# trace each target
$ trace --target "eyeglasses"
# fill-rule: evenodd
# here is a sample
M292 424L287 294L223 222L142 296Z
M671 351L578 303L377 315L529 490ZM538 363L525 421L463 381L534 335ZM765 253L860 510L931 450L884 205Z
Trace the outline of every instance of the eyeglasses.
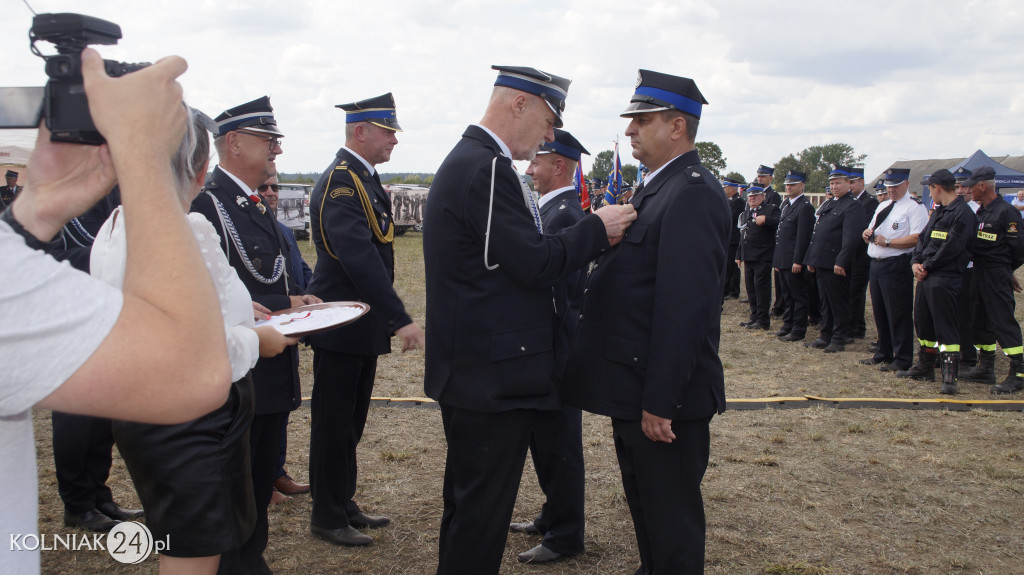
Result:
M252 132L243 130L237 131L242 134L249 135L258 138L267 142L271 151L279 147L280 145L280 139L275 136L270 136L265 134Z
M269 189L275 192L279 191L280 186L275 184L276 185L262 185L258 187L258 191L260 192L264 192L268 190Z

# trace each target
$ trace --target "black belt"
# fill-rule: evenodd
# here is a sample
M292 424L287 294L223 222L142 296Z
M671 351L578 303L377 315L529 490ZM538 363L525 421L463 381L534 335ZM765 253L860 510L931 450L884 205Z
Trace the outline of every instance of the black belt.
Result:
M908 258L912 257L912 252L907 252L909 253L901 254L896 256L892 256L884 258L872 258L872 261L879 262L884 262L897 259L898 258L904 258L904 257Z

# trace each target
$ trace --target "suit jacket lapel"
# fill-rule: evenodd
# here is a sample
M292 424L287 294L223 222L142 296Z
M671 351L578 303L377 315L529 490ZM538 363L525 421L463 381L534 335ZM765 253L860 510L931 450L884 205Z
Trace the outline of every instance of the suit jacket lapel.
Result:
M232 205L236 209L247 215L254 224L269 234L275 235L275 225L268 215L261 212L255 204L233 179L218 166L214 172L214 179L218 185L219 189L223 191L225 196L222 200ZM240 202L238 198L243 198L245 202Z
M644 203L658 193L666 181L670 180L673 176L688 167L686 154L674 160L659 173L652 184L644 183L644 188L641 192L631 203L638 212Z
M350 168L353 174L360 179L364 188L367 190L368 197L374 206L390 216L391 214L391 205L390 198L380 182L377 171L372 176L362 161L347 150L343 148L338 152L338 157L348 162Z

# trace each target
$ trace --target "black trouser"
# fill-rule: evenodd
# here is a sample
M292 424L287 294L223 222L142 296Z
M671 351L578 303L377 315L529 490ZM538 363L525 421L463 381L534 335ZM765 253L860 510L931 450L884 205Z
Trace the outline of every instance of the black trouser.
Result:
M768 326L770 322L771 292L771 275L772 269L769 261L745 261L744 266L746 289L750 307L750 320L755 322L762 326Z
M866 294L868 289L871 259L867 254L867 244L860 246L856 253L850 274L851 310L855 335L859 337L866 332L865 310L866 304Z
M798 335L805 335L808 323L809 289L809 279L810 273L805 270L798 274L794 274L790 269L779 269L782 280L782 291L786 306L783 313L784 324L782 328Z
M924 280L917 283L914 305L914 322L919 341L921 347L937 348L941 352L960 352L960 343L957 303L961 289L962 279L961 274L949 273L929 274Z
M578 554L584 552L584 465L582 445L582 412L579 408L563 407L556 417L541 418L536 421L530 441L530 451L540 486L546 498L541 512L534 521L535 526L544 536L542 543L545 547L565 555Z
M1021 328L1015 318L1015 300L1012 285L1013 273L1009 266L993 267L979 267L975 264L973 282L975 287L973 336L975 347L980 350L995 352L997 341L1006 355L1017 355L1023 353Z
M444 509L440 525L438 575L489 575L498 574L530 439L539 419L558 417L559 412L528 409L517 409L500 412L478 412L447 405L441 401L440 406L447 446L443 491Z
M114 442L110 419L52 412L52 434L54 461L59 494L68 513L80 514L112 501L111 491L106 485L112 462L112 449Z
M740 269L735 261L738 244L729 244L728 249L726 268L726 276L723 293L723 297L726 296L738 297L740 293Z
M821 321L823 313L823 303L820 296L818 284L818 278L816 273L809 273L804 271L807 275L808 291L808 317L809 323L813 323L817 324Z
M911 253L887 258L872 260L870 271L870 284L873 312L878 333L878 350L874 357L889 359L903 369L908 369L913 362L914 350L913 298L914 280L911 263Z
M313 360L314 384L310 406L311 420L309 469L312 503L311 524L327 529L338 529L348 527L350 518L358 514L360 509L353 499L356 489L357 471L356 450L365 426L376 370L377 356L349 355L315 347Z
M833 267L824 268L816 268L816 272L820 298L822 303L822 326L820 332L821 339L828 341L841 340L851 338L853 334L852 318L850 313L849 276L839 276L834 273Z
M774 301L772 305L772 312L777 316L781 316L784 312L786 305L784 297L783 281L780 272L773 269L772 275L774 288Z
M222 553L218 570L218 574L247 575L266 575L271 573L263 557L269 538L268 510L278 467L280 451L280 430L289 412L254 415L250 431L250 448L253 489L256 511L256 521L252 534L240 549Z
M705 550L705 517L700 485L708 464L710 448L709 422L711 418L691 421L672 421L672 428L676 439L669 443L651 441L643 433L640 421L613 420L613 435L625 493L632 517L641 559L641 568L636 572L651 575L682 575L703 573Z
M972 267L964 270L962 277L962 284L957 303L957 310L959 326L960 347L962 363L977 364L977 351L974 346L973 331L973 281L974 271Z

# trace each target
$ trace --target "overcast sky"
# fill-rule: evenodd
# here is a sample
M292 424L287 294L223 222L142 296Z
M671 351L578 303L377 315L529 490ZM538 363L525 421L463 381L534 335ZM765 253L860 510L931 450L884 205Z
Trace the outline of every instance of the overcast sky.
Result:
M434 172L467 125L479 121L495 76L490 64L531 66L573 79L564 116L565 125L593 154L610 148L618 135L624 163L633 163L620 114L633 92L638 67L693 78L711 105L705 106L697 140L719 143L731 169L751 178L759 163L769 164L807 147L841 141L866 154L867 174L876 174L898 159L965 157L980 148L990 155L1020 155L1024 110L1024 4L1019 1L873 0L840 3L793 0L644 2L597 0L495 2L487 0L386 0L353 2L340 0L178 0L171 2L107 0L31 0L37 13L75 11L119 23L124 37L117 46L99 47L104 57L136 63L175 53L187 59L191 68L181 79L188 102L211 115L268 93L285 136L279 171L323 171L343 141L344 113L332 106L393 91L403 132L386 171ZM43 62L29 52L27 38L32 13L13 0L5 5L2 40L5 86L43 85ZM24 143L25 135L0 131L1 143Z

